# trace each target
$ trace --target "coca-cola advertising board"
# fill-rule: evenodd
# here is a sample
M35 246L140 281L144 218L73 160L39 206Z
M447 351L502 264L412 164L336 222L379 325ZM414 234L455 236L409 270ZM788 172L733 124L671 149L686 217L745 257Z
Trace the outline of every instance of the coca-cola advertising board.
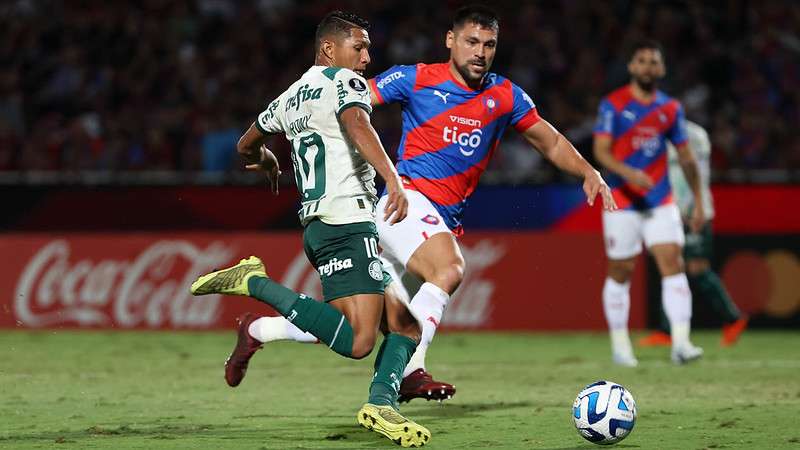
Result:
M15 328L215 329L231 327L239 314L248 311L274 315L269 307L253 299L214 295L193 298L187 288L196 277L213 269L224 267L252 254L260 256L265 262L268 274L288 287L320 299L319 276L303 254L300 232L281 233L77 234L56 235L34 234L5 234L0 240L0 328ZM597 234L480 232L467 235L460 241L467 267L464 281L451 300L443 319L443 326L453 329L516 330L605 329L600 293L605 275L605 262L601 238ZM640 264L633 285L630 325L636 329L645 323L643 271Z

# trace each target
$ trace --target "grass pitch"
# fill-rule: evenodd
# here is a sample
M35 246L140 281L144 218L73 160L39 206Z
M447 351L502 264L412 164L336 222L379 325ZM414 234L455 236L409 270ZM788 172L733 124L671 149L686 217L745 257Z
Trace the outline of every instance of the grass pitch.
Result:
M269 344L253 358L246 380L236 389L229 388L222 378L222 363L235 342L235 333L34 332L0 332L0 448L106 448L181 449L398 448L387 439L357 426L355 414L366 398L373 360L347 361L320 345L285 343ZM437 377L457 384L457 397L443 404L416 400L403 406L402 412L432 430L431 448L448 449L459 448L599 448L578 436L570 418L572 400L583 386L598 379L609 379L625 385L633 394L640 414L634 430L618 447L667 449L738 448L800 449L800 332L748 332L734 348L720 349L716 332L695 332L692 339L706 350L706 358L693 365L678 368L669 363L668 348L638 349L639 369L624 369L611 365L606 334L440 334L428 354L429 369Z

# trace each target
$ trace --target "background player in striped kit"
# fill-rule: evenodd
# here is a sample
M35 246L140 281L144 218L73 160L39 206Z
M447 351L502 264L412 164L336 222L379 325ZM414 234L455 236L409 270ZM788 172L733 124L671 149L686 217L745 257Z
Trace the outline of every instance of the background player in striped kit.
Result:
M630 278L643 241L655 260L662 277L662 303L671 326L673 363L684 363L700 357L703 350L694 346L689 339L691 312L691 294L681 255L684 237L679 210L673 202L667 170L667 139L675 145L681 166L695 198L695 207L689 221L691 230L697 232L705 220L697 163L687 143L684 114L680 103L657 89L657 81L665 75L666 70L659 44L652 41L644 41L634 46L628 66L631 79L629 84L611 93L601 101L594 137L594 151L597 161L610 172L609 181L619 211L603 213L603 226L608 264L608 274L602 293L604 309L610 331L613 362L626 366L636 366L638 362L633 353L627 326L630 301Z
M397 168L409 195L409 216L404 222L392 225L379 219L377 223L383 251L384 266L396 281L387 290L387 295L401 295L417 317L423 320L422 339L404 374L399 401L407 401L415 398L444 399L456 393L452 384L435 381L425 369L425 356L449 299L463 279L465 264L455 238L463 232L461 220L467 199L472 193L507 127L512 126L535 148L559 168L583 179L583 186L589 205L600 195L607 211L615 208L609 189L598 172L584 160L567 139L539 115L533 101L523 90L505 77L489 72L498 44L499 23L495 12L481 6L468 6L457 11L446 37L446 45L450 50L450 60L444 63L395 66L369 81L372 93L372 104L398 103L402 105L403 135L399 146ZM387 199L384 195L378 203L379 209Z
M723 321L721 341L722 346L734 345L747 325L747 318L743 316L732 300L719 277L711 267L711 260L713 256L711 223L715 214L710 186L711 174L711 144L706 130L694 122L687 121L686 126L689 144L699 164L705 221L699 233L693 233L687 225L694 206L694 197L680 166L676 148L672 145L668 146L669 177L676 203L680 210L685 225L686 239L683 255L686 262L686 270L692 295L708 302ZM638 344L645 346L671 345L669 322L661 309L661 329L641 339Z

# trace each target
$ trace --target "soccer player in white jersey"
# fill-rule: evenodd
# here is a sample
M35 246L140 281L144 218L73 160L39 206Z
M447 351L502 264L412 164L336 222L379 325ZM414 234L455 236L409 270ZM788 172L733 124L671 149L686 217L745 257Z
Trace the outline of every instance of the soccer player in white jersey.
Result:
M325 301L318 301L293 291L269 278L260 259L253 256L232 267L201 276L190 288L194 295L221 294L249 296L270 305L298 329L311 334L342 356L355 359L365 358L374 348L377 332L382 328L385 336L376 360L368 400L357 414L357 421L366 428L381 434L404 447L425 445L431 437L427 429L401 416L397 410L397 399L402 373L418 343L421 332L419 323L402 302L384 299L384 276L378 253L378 237L375 222L377 195L374 184L375 170L385 179L390 200L380 212L381 217L393 223L403 220L407 213L407 199L399 177L370 122L370 93L362 73L369 62L368 22L352 14L335 11L325 17L317 28L315 64L262 112L239 141L238 149L250 169L265 171L275 190L279 173L276 158L263 144L268 135L283 133L293 146L292 158L301 204L299 215L304 229L303 238L306 255L319 272ZM247 314L240 318L238 342L225 365L225 378L229 385L236 386L243 380L250 356L271 338L270 318L255 319ZM326 380L320 389L336 389L336 380Z
M685 225L686 241L683 252L690 288L694 296L709 302L723 322L720 344L725 347L735 344L747 325L747 317L743 316L732 300L719 277L711 267L711 259L713 255L711 222L715 214L710 186L711 172L710 164L711 154L711 144L707 132L700 125L687 120L686 125L689 144L698 162L702 192L703 206L706 221L699 232L694 233L687 225L694 209L694 196L680 166L676 148L670 144L668 150L669 177L675 201L679 208ZM662 309L660 329L641 339L638 344L646 346L671 345L670 328Z

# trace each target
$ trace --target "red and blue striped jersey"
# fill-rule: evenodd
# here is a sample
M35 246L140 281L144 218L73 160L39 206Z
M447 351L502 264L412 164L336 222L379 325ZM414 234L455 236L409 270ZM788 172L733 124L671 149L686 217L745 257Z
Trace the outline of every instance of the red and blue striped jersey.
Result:
M448 63L395 66L369 81L371 88L381 103L400 103L402 107L402 137L399 145L397 169L406 187L421 192L432 202L452 231L458 235L462 233L462 218L467 199L473 192L506 128L511 124L521 133L540 120L534 103L522 89L504 77L493 73L487 74L480 89L474 90L456 80L450 72Z
M667 169L667 138L677 147L687 142L687 137L684 113L681 104L661 91L656 92L654 100L647 104L637 101L632 95L630 84L612 92L601 101L597 120L594 130L594 135L607 135L612 137L612 154L618 160L632 167L642 170L652 178L654 186L648 190L629 184L617 174L609 174L607 180L619 209L645 210L673 202Z

